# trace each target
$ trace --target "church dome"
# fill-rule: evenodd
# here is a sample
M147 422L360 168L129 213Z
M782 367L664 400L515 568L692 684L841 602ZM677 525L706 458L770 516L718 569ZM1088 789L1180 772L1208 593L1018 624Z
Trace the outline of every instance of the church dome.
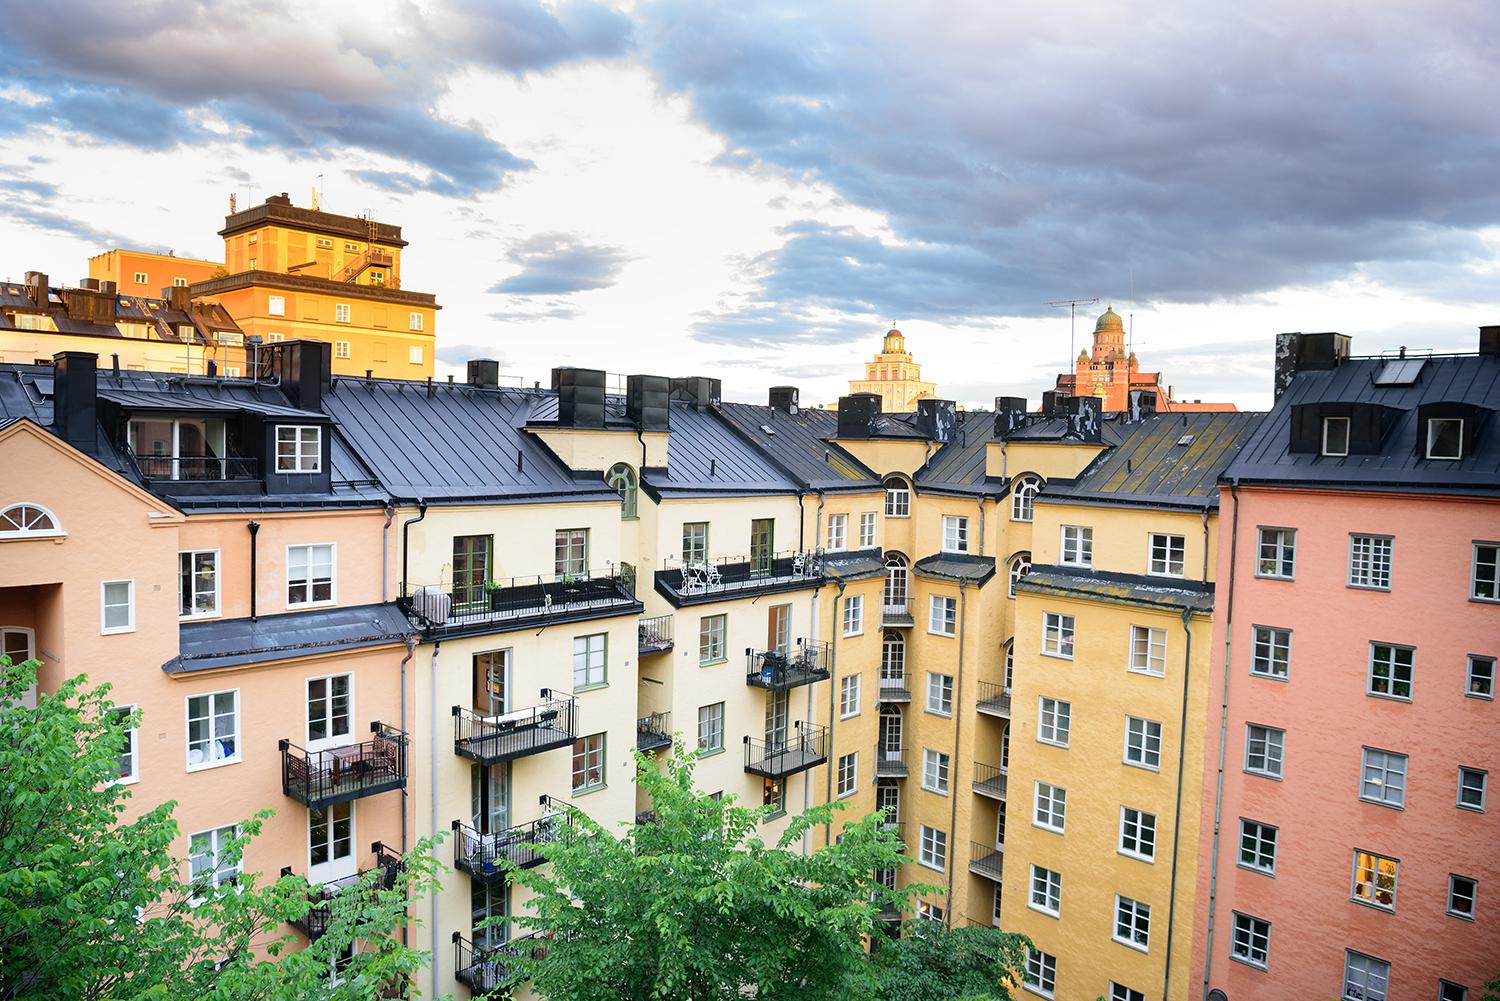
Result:
M904 336L900 330L894 327L885 334L883 345L883 353L897 353L905 351L904 340Z
M1109 306L1105 313L1098 316L1094 333L1109 332L1118 332L1123 333L1124 329L1121 317Z

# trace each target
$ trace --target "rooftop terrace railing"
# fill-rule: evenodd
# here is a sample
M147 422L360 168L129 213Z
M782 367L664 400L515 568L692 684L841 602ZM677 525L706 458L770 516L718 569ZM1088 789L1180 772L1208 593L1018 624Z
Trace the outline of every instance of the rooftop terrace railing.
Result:
M731 557L687 561L670 557L664 560L663 568L656 573L656 584L676 603L774 591L819 584L824 580L823 557L820 551L790 551L778 554L766 554L755 557Z
M537 575L493 580L469 587L406 586L398 600L403 610L417 617L433 632L454 632L491 626L506 627L530 622L565 621L622 613L640 606L632 594L628 577L612 567L605 571L576 575Z

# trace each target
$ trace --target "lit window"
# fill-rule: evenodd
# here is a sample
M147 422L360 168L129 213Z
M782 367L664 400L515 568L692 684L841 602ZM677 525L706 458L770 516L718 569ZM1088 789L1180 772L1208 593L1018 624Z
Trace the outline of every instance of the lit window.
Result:
M699 751L712 752L723 750L725 729L725 704L722 702L698 708L698 727L697 746Z
M1035 788L1033 823L1037 826L1060 834L1064 832L1066 816L1066 789L1037 780Z
M930 598L928 631L932 634L951 637L956 634L957 602L955 598L933 594Z
M1179 535L1152 533L1150 537L1150 574L1183 577L1185 564L1185 536Z
M1121 823L1119 851L1126 855L1147 861L1153 861L1156 837L1156 815L1132 808L1121 806Z
M1461 460L1464 430L1464 420L1454 418L1430 418L1427 423L1426 448L1426 458L1434 460Z
M1030 553L1021 553L1012 559L1009 569L1009 575L1008 598L1015 598L1016 585L1023 579L1031 573Z
M1291 630L1258 625L1253 627L1252 659L1250 673L1257 676L1283 680L1288 677L1291 636Z
M1281 778L1283 773L1285 730L1253 724L1246 724L1246 746L1244 770L1249 773L1277 778Z
M1092 567L1092 528L1080 526L1061 526L1061 541L1060 562L1065 565L1084 567Z
M1017 481L1013 487L1011 520L1021 522L1031 522L1033 518L1033 509L1034 499L1040 487L1040 481L1034 477L1024 477Z
M1349 1001L1388 1001L1390 963L1349 950L1346 954L1343 997Z
M63 535L56 518L46 508L33 504L22 503L12 505L0 511L0 537L11 538L52 537Z
M606 633L575 637L573 643L573 683L575 691L602 685L607 682Z
M409 312L409 330L414 331L422 331L424 328L424 317L422 313L418 312Z
M1029 906L1055 917L1060 913L1061 873L1032 864L1030 868L1030 889Z
M1113 940L1145 952L1149 947L1150 917L1150 908L1147 904L1116 894L1115 920L1113 936Z
M682 538L682 558L684 563L701 563L707 560L708 549L709 527L707 522L684 523Z
M333 244L331 239L323 238L316 238L316 247L320 249L327 249L332 248Z
M843 608L843 634L846 638L862 634L863 630L863 595L849 595L845 597Z
M943 536L942 547L944 552L955 552L962 553L967 552L968 528L968 521L967 517L946 515L943 519Z
M1349 454L1350 422L1349 417L1324 417L1322 424L1322 455L1332 457L1343 457Z
M1460 767L1457 805L1461 808L1483 812L1485 805L1487 782L1487 771L1468 767Z
M1274 874L1276 857L1278 829L1270 825L1241 818L1238 863L1244 867L1267 874Z
M1394 910L1399 866L1398 860L1363 851L1354 851L1354 869L1351 896L1356 901L1387 910Z
M1233 928L1230 949L1231 958L1263 969L1267 967L1269 950L1270 921L1235 912L1233 916Z
M1030 992L1049 999L1054 997L1056 974L1056 958L1049 954L1031 949L1028 945L1026 953L1025 969L1023 975L1023 987Z
M1473 920L1475 915L1477 891L1477 879L1450 873L1448 889L1447 914Z
M700 666L704 666L719 663L726 659L727 614L720 614L700 618Z
M353 674L341 674L308 679L306 684L307 698L307 738L310 750L327 744L338 743L348 740L351 735Z
M841 551L846 548L848 515L841 513L829 515L828 527L827 550L832 551Z
M904 481L894 477L885 482L885 513L887 517L906 518L910 516L910 489Z
M321 428L314 426L279 425L276 429L276 472L281 473L316 473L321 471L321 451L322 439Z
M860 514L859 537L859 544L862 549L874 548L876 544L876 512L864 512Z
M923 900L918 902L917 913L917 918L937 924L943 924L945 920L945 909L939 905Z
M287 564L288 606L295 606L328 603L334 601L334 544L315 544L287 546Z
M346 303L335 303L335 321L341 323L347 323L351 322L351 312L350 305Z
M920 831L920 844L919 860L921 865L940 871L946 871L947 833L922 824Z
M1259 528L1257 576L1281 579L1293 579L1295 574L1295 538L1296 534L1295 529Z
M602 787L605 782L605 733L601 732L576 739L573 747L572 788L575 794Z
M1071 659L1073 655L1075 631L1075 616L1048 612L1044 614L1044 627L1042 652L1046 655Z
M1130 672L1162 676L1165 672L1167 633L1165 629L1132 625L1131 630L1131 647Z
M187 287L188 283L187 279L183 277L174 277L172 281L173 287Z
M101 587L101 633L106 635L130 632L135 630L134 607L134 580L121 580L102 582Z
M944 716L951 716L953 705L953 676L939 673L927 672L926 707L928 712Z
M950 758L948 754L923 748L923 774L922 785L925 790L945 795L949 792Z
M284 296L276 295L269 295L267 309L268 315L281 317L286 315L286 301Z
M355 243L346 242L344 250L348 252L359 252L360 246L359 244Z
M1350 535L1349 575L1348 582L1350 587L1390 590L1393 540L1390 536Z
M1496 668L1496 658L1470 654L1467 659L1467 673L1465 693L1468 697L1493 700Z
M846 719L858 715L860 711L861 691L861 674L851 674L842 678L840 685L840 719Z
M1476 542L1473 547L1473 555L1471 575L1471 598L1483 601L1500 601L1500 543Z
M1408 760L1406 755L1365 747L1362 751L1362 761L1360 799L1397 808L1403 807Z
M1414 648L1377 643L1371 643L1368 689L1368 694L1411 701L1414 665Z
M1070 702L1042 696L1039 701L1038 740L1066 748L1069 744L1071 708Z
M840 798L851 796L857 789L857 752L853 752L839 757L837 764L837 778L836 795Z
M232 825L191 834L189 840L190 882L194 898L203 899L214 888L233 885L241 869L240 859L231 860L228 851L231 842L237 837L237 828Z
M122 742L118 757L118 778L114 784L131 784L139 780L139 730L135 727L126 727L121 734ZM111 711L115 718L122 723L128 721L136 708L134 705L115 706Z
M187 767L189 771L231 763L240 760L238 738L239 690L219 692L186 697L187 749Z
M561 578L579 578L586 577L588 573L588 529L570 529L555 531L554 554L554 565L556 575Z
M765 778L763 782L763 806L769 809L764 819L769 820L784 815L786 811L785 805L786 791L781 779ZM720 798L716 794L715 799Z
M219 589L217 566L218 550L190 551L179 553L179 617L189 617L215 615L218 611Z
M338 359L349 359L351 356L351 342L347 340L336 340L334 343L334 357Z

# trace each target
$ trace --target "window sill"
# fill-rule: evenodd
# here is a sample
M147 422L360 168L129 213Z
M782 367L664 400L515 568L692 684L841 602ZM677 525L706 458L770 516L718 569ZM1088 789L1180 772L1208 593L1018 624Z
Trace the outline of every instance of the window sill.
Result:
M1255 573L1255 578L1261 580L1280 581L1291 582L1295 580L1295 576L1290 576L1267 574Z
M705 668L717 666L727 663L728 661L726 657L721 657L705 661L700 659L699 666L701 668Z
M607 682L599 682L575 687L573 691L575 695L607 688L609 687L609 683Z
M1068 661L1072 661L1075 657L1071 654L1067 654L1043 650L1040 655L1044 657Z
M188 773L199 772L240 763L243 759L239 756L222 759L202 763L185 765L185 769Z
M1279 782L1283 781L1283 777L1277 774L1246 768L1241 770L1246 774L1252 776Z
M1027 908L1032 911L1054 919L1060 919L1060 912L1044 908L1032 903L1028 902Z
M1128 667L1126 672L1133 675L1162 679L1160 678L1165 678L1165 670L1159 672Z
M1445 910L1446 916L1472 923L1475 923L1476 919L1472 914L1466 914L1459 912L1455 912L1451 910Z
M847 714L842 714L838 717L840 721L845 721L851 719L857 718L862 714L858 710Z
M1345 585L1347 589L1355 590L1370 591L1380 593L1391 593L1391 588L1389 585L1385 586L1365 584L1359 584L1350 582Z
M120 635L133 633L137 631L134 625L129 627L125 627L105 629L101 629L100 635L108 636L111 635Z
M1491 598L1471 595L1469 599L1470 603L1487 604L1500 604L1500 598Z
M1411 704L1413 700L1411 696L1403 696L1383 693L1366 690L1367 697L1389 701Z
M1394 914L1395 910L1394 903L1388 906L1364 900L1357 897L1351 896L1349 901L1358 905L1373 910L1385 913Z
M125 786L137 784L140 780L140 776L136 775L131 777L122 778L106 783L106 787L121 786Z
M954 632L943 632L929 628L927 634L946 638L952 638L957 634Z
M949 795L948 790L932 787L925 784L921 786L922 790L933 794L945 797Z
M572 795L576 797L591 794L608 788L607 783L601 783L590 786L572 789Z
M1272 878L1276 875L1274 869L1266 869L1250 865L1241 861L1236 861L1236 867L1243 870Z
M1143 954L1149 954L1149 947L1141 945L1137 943L1114 936L1112 936L1112 941L1125 947Z
M1034 987L1023 982L1022 987L1026 992L1051 1001L1055 998L1055 992L1047 992L1040 988Z
M713 757L725 753L726 748L722 746L714 748L706 749L699 749L698 754L699 761L705 758Z
M857 791L857 788L836 795L836 800L842 800L847 799L855 795Z
M842 634L842 637L846 639L858 637L864 635L863 630L862 629L855 631L847 631Z
M953 715L951 711L943 711L930 708L924 708L924 712L927 714L946 719L952 719Z
M1032 821L1031 826L1038 829L1061 836L1065 833L1064 829L1050 826Z
M769 822L786 816L787 812L784 808L780 808L766 814L762 819L762 823Z
M1369 798L1364 796L1359 797L1360 802L1388 809L1404 812L1404 804L1395 804Z
M1256 678L1284 683L1288 683L1289 679L1288 674L1275 674L1256 671L1252 669L1248 672L1252 678Z
M937 865L923 860L919 860L918 865L927 869L941 873L946 873L946 867Z
M1455 804L1456 808L1469 812L1479 814L1485 813L1485 808L1482 806L1476 806L1460 802Z
M1154 865L1154 857L1145 856L1140 854L1131 852L1125 849L1121 848L1116 851L1121 856L1130 859Z
M1268 970L1267 964L1241 957L1231 953L1229 958L1232 961L1263 972Z
M1154 773L1160 773L1161 769L1159 763L1153 766L1142 762L1134 762L1127 760L1122 760L1122 764L1126 766ZM1257 775L1261 773L1249 772L1247 770L1247 774Z
M1038 743L1062 749L1068 749L1069 743L1050 740L1039 736L1036 738Z
M328 600L294 603L289 601L285 606L288 611L293 611L332 606L336 604L336 599L328 599Z
M179 622L188 622L220 618L222 613L216 610L211 612L204 612L185 615L179 615Z

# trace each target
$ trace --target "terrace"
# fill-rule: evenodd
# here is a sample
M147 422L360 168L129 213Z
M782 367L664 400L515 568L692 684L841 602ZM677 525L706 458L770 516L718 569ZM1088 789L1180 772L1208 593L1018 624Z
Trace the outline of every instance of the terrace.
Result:
M539 575L492 580L473 587L404 586L398 603L403 610L421 622L428 636L448 636L472 634L640 613L643 606L634 598L628 579L612 568L602 573L578 575Z
M778 692L830 679L830 647L828 643L799 639L794 649L788 652L778 650L762 651L747 648L747 685Z
M744 737L745 758L744 771L767 778L782 778L825 764L828 759L828 728L819 725L797 721L789 738L770 742Z
M406 783L408 736L403 732L378 721L371 724L372 739L364 742L310 752L286 739L279 740L284 794L312 808L321 808L389 791L403 789Z
M821 586L825 580L822 554L815 552L790 552L778 555L767 553L750 557L733 557L704 561L685 561L669 557L655 574L655 589L675 607Z

